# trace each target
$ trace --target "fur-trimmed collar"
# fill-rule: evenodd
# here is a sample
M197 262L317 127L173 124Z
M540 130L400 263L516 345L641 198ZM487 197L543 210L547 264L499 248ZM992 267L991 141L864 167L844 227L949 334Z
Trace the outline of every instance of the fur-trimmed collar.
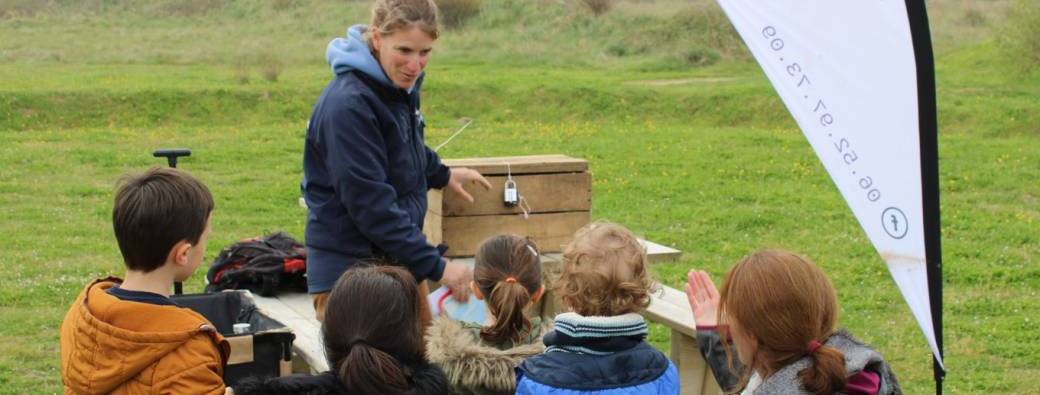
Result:
M428 330L426 335L427 355L430 362L441 367L452 386L492 392L511 392L515 389L516 381L515 367L524 359L542 352L545 347L539 343L522 345L505 350L501 350L490 345L484 344L474 332L465 328L458 322L445 317L439 317Z

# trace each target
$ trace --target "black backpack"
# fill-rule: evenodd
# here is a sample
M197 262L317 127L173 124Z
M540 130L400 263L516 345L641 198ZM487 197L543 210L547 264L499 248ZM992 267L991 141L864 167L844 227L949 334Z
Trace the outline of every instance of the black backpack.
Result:
M290 286L298 290L306 291L306 248L290 236L282 232L277 232L261 238L244 240L223 249L213 262L207 274L206 292L216 292L228 289L246 289L263 296L273 296L282 286Z

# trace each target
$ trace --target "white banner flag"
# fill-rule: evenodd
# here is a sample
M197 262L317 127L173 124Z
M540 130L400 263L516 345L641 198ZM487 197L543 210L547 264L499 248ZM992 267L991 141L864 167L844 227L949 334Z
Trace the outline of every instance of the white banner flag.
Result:
M845 1L826 0L718 0L810 143L869 238L883 259L929 343L936 358L941 361L932 322L926 265L918 104L917 70L908 14L904 0Z

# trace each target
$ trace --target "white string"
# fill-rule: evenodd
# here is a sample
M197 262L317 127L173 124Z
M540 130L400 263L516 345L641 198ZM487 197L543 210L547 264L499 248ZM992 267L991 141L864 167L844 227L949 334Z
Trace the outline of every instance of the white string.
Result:
M525 220L529 219L529 211L533 211L527 201L526 198L521 195L519 195L519 206L523 212L523 215Z
M473 119L468 119L466 123L446 140L434 148L435 153L436 152L451 141L460 134L472 123Z

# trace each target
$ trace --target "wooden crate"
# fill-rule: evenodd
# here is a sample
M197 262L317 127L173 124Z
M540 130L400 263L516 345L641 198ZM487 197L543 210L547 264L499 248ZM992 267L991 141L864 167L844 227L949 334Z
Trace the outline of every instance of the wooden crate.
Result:
M467 185L467 189L475 199L475 203L469 203L450 190L431 190L428 195L429 205L423 230L431 244L446 243L449 247L448 256L456 257L473 256L482 241L491 236L502 233L512 233L533 238L542 252L559 252L572 238L575 232L590 221L591 198L591 178L587 161L562 155L538 155L532 156L457 159L443 160L448 167L465 167L480 171L492 185L490 192L477 185ZM503 201L505 183L510 174L530 209L526 219L520 206L508 207Z

